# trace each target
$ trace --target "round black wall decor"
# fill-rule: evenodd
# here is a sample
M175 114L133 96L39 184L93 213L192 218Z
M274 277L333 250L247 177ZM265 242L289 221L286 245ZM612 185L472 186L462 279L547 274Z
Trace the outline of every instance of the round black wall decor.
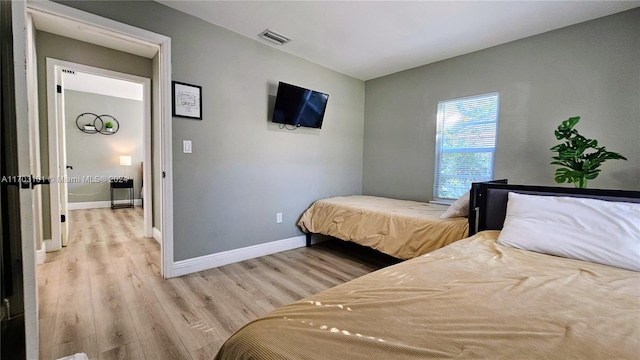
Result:
M79 130L85 133L92 134L98 133L104 135L112 135L116 133L119 129L119 122L113 116L104 114L100 115L86 112L79 115L76 119L76 124ZM107 123L111 123L113 125L110 129L106 127Z

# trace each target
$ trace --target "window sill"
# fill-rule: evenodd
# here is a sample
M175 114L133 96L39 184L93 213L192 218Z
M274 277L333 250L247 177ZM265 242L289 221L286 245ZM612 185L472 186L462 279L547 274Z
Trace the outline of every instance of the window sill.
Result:
M429 201L429 203L433 204L450 205L456 200L431 200L433 201Z

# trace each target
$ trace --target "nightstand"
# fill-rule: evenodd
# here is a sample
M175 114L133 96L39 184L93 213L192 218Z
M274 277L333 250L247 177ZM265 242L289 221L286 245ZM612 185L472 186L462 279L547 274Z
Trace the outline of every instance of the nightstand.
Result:
M110 181L110 191L111 207L112 209L125 208L134 208L134 198L133 179L125 178L117 178ZM116 204L114 198L114 189L129 189L129 203L122 203Z

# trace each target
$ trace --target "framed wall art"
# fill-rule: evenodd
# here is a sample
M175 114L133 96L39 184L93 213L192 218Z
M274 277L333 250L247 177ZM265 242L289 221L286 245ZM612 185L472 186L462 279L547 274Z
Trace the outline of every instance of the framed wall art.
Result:
M172 93L173 97L172 116L181 117L193 119L202 120L202 86L193 85L174 81L172 83Z

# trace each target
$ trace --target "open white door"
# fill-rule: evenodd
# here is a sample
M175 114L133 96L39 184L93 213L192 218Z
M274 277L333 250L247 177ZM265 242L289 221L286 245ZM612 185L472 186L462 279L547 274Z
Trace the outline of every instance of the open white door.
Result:
M64 115L64 80L62 76L62 68L56 65L56 119L58 138L58 173L59 179L57 185L60 190L60 234L63 247L69 243L69 210L68 212L69 203L67 191L67 138L64 129L65 120Z
M51 180L50 189L51 240L46 241L46 248L47 252L60 250L66 243L68 232L66 225L67 216L66 211L66 193L67 187L65 182L66 176L66 153L64 150L64 128L60 125L64 123L64 96L62 80L62 69L54 65L54 59L47 58L47 87L48 99L56 99L48 102L48 115L50 119L55 119L55 121L49 121L48 137L49 143L49 176Z
M58 139L57 143L58 147L58 173L60 177L58 183L60 191L60 204L59 202L60 212L61 242L63 246L67 246L68 242L69 232L68 192L67 173L68 166L66 152L66 143L64 93L64 88L62 72L62 68L55 66L56 92L56 118Z

